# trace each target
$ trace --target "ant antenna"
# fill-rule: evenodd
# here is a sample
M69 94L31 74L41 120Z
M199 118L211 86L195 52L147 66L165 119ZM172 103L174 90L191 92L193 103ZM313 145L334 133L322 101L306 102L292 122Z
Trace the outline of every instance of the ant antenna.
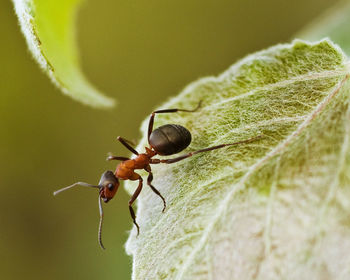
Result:
M71 185L58 190L53 193L53 195L57 195L59 193L74 187L77 186L91 187L96 188L101 188L98 186L93 185L83 182L79 182L75 183Z
M102 249L106 249L105 248L102 242L102 231L103 217L102 198L102 192L100 192L99 195L98 200L99 198L99 206L100 218L99 222L98 239L100 246ZM102 187L82 182L78 182L71 185L58 190L53 193L55 195L59 194L59 193L74 187L79 186L96 188L100 189Z
M99 243L101 248L104 249L105 249L105 248L102 242L102 231L103 219L104 213L103 215L102 201L101 192L99 195L99 206L100 218L99 222L98 239Z

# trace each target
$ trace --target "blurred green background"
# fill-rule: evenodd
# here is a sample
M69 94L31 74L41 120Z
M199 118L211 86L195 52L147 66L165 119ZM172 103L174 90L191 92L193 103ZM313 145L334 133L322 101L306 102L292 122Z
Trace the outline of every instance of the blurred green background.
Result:
M80 180L97 184L103 170L115 168L115 162L108 164L105 160L108 151L125 157L129 154L115 139L119 134L131 140L140 138L139 124L154 108L176 94L188 83L202 76L219 74L244 55L277 43L289 41L291 36L317 15L336 2L328 0L262 1L195 0L189 1L151 1L89 0L81 7L77 23L78 37L84 71L95 85L119 101L119 106L110 111L100 111L88 108L61 94L41 71L29 54L10 1L2 0L0 4L0 28L1 32L0 57L0 190L0 263L1 279L129 279L131 272L131 259L124 253L124 246L131 223L127 206L128 196L122 188L114 199L105 206L105 222L103 235L106 251L100 249L97 242L98 211L97 194L95 190L75 189L53 198L52 191Z

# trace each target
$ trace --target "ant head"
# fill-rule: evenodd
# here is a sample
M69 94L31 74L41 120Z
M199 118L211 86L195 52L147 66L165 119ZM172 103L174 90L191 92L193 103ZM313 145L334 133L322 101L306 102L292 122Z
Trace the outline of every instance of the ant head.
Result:
M100 195L104 202L106 203L111 199L113 198L117 191L119 186L119 181L112 171L107 171L102 174L102 175L98 186L100 190Z

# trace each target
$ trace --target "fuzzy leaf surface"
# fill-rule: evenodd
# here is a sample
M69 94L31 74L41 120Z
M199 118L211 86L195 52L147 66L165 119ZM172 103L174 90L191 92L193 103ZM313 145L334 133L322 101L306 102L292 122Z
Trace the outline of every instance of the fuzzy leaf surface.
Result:
M343 52L330 41L324 40L316 43L298 41L273 47L251 55L238 62L219 76L205 78L190 84L181 94L159 108L193 108L202 100L202 108L194 113L160 114L156 116L155 127L169 123L183 125L191 131L193 140L190 146L180 154L223 143L230 143L261 135L266 137L255 142L199 154L177 163L152 165L154 176L153 184L167 200L167 210L162 214L162 200L145 184L138 199L137 220L140 226L140 235L136 238L135 227L131 232L126 247L127 252L133 256L133 279L228 279L350 279L350 156L349 145L350 129L348 61ZM131 194L136 188L138 183L129 181L126 186ZM147 142L144 138L138 147L139 152L143 151ZM144 121L141 130L146 136L148 119Z
M52 0L13 0L22 31L26 39L29 48L35 59L52 80L62 91L62 92L83 103L95 107L111 107L115 103L112 99L105 96L96 89L86 78L81 70L75 38L75 30L74 26L75 22L76 12L81 0L62 0L58 1Z

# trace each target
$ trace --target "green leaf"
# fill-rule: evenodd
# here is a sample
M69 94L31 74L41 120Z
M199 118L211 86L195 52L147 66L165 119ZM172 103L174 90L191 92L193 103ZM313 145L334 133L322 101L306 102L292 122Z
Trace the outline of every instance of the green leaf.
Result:
M153 184L167 200L167 210L162 214L162 200L145 184L138 200L137 221L140 226L140 235L136 238L136 229L132 230L126 246L127 252L133 256L133 279L340 279L350 279L350 162L349 139L350 135L349 82L348 58L328 39L315 43L296 41L290 44L279 45L246 57L217 77L204 78L188 86L179 96L174 98L159 108L194 108L199 101L203 100L201 110L194 113L161 114L156 116L155 127L168 123L180 124L188 128L193 135L193 142L183 153L223 143L230 143L261 135L265 137L252 143L199 154L174 164L152 165L154 176ZM137 183L127 181L127 188L131 194L136 189ZM140 129L145 136L147 129L147 119ZM138 148L140 152L147 143L144 138Z
M96 107L110 107L114 105L114 101L110 98L106 97L93 87L83 74L80 68L76 43L74 26L77 8L82 0L62 0L58 1L48 0L13 0L22 31L27 41L28 46L34 57L41 67L48 75L51 79L64 93L85 104Z
M308 26L299 32L295 37L313 41L323 39L321 38L329 37L331 40L339 45L347 55L350 55L350 38L349 34L350 24L350 2L347 0L343 0L335 6L328 10L322 14L317 18L311 22Z

